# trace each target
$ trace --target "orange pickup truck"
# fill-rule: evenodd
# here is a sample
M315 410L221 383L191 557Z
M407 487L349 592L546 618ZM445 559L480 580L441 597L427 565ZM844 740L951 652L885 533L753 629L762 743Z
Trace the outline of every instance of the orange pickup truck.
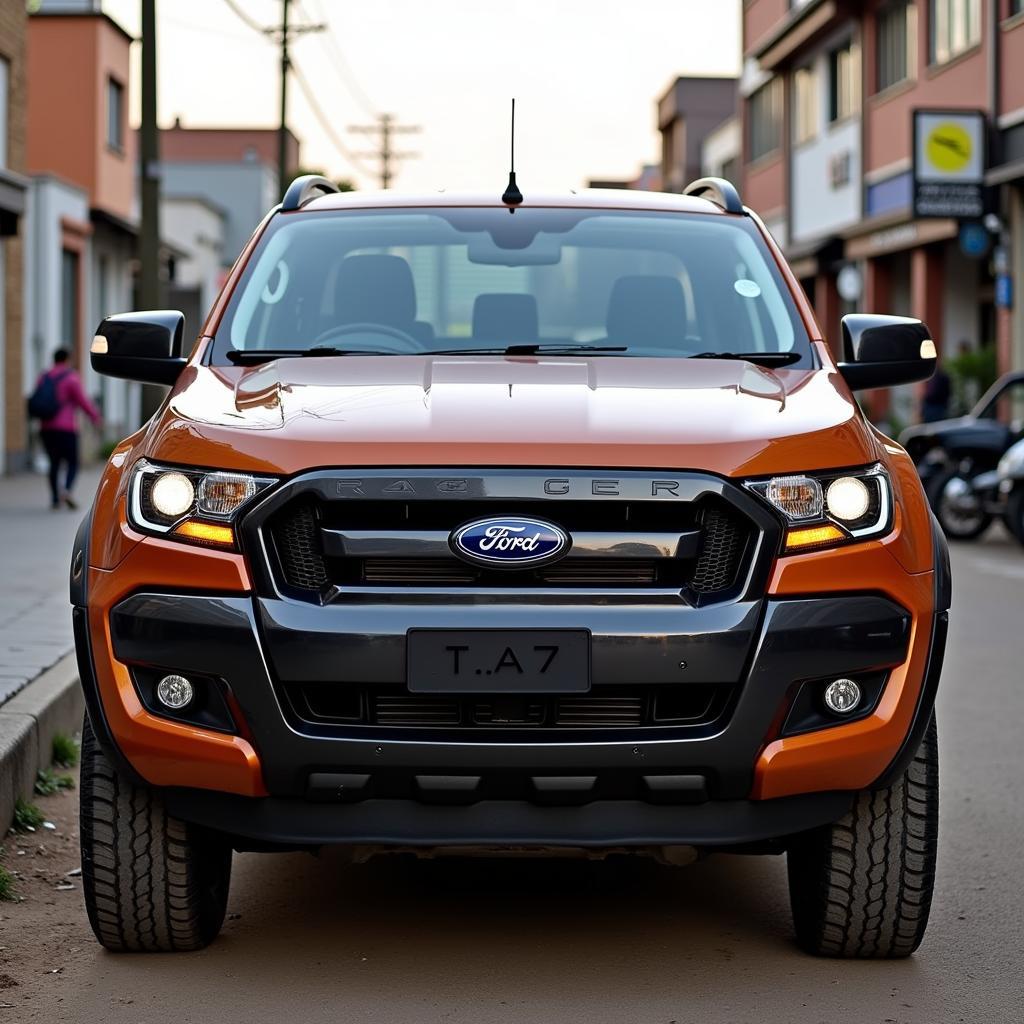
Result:
M922 380L935 368L935 344L918 320L862 314L846 316L837 363L777 245L727 181L702 178L680 195L588 191L509 202L494 196L338 194L330 181L308 176L295 181L243 251L188 355L180 312L111 315L98 327L90 356L97 372L171 387L156 416L114 450L73 552L71 595L80 674L87 701L81 786L83 883L97 939L110 950L194 950L215 938L225 913L233 850L296 850L335 844L374 850L644 852L677 864L715 850L786 853L798 942L811 953L850 957L906 957L923 939L934 880L938 794L934 705L951 602L948 557L910 458L865 420L851 392Z

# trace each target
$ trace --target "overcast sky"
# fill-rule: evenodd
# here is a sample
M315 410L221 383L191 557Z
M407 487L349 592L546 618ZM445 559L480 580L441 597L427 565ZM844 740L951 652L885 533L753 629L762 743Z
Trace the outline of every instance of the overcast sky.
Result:
M739 71L739 0L292 0L293 22L327 22L330 31L297 39L292 56L314 90L343 146L358 153L374 140L348 132L349 125L369 122L376 111L394 113L401 122L422 125L420 133L398 138L399 148L415 150L420 157L399 163L396 188L500 188L507 172L509 99L517 98L517 176L522 189L575 187L592 177L627 177L658 156L654 101L678 74L733 75ZM167 125L178 115L186 126L276 125L278 114L278 51L272 43L244 23L223 0L158 0L160 122ZM378 164L372 158L353 163L329 139L293 78L289 98L290 124L301 140L303 163L373 188ZM139 0L104 0L104 9L134 35L139 32ZM280 18L281 0L235 0L254 21L268 25ZM138 52L133 52L133 121L138 111Z

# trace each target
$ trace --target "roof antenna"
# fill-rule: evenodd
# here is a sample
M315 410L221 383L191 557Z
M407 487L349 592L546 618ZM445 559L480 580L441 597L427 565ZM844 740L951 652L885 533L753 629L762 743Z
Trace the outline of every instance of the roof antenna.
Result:
M501 198L503 203L511 207L515 207L523 202L523 196L516 183L516 177L514 169L514 147L515 125L515 101L513 97L512 101L510 171L508 184Z

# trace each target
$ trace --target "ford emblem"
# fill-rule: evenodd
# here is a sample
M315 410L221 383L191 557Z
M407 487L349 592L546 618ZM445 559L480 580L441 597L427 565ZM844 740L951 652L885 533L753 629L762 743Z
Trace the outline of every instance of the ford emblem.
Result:
M495 517L470 522L458 528L451 536L452 549L460 556L469 561L493 567L526 568L549 562L565 554L571 544L568 535L560 528L544 520L522 517Z

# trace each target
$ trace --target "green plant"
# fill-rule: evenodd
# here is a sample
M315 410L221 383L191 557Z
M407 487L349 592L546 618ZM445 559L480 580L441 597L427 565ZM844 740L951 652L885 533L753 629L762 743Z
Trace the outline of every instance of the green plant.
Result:
M79 749L76 740L63 733L55 733L52 742L52 762L67 769L74 766L78 763Z
M14 886L14 881L13 877L7 870L0 866L0 901L15 901Z
M996 380L998 373L996 349L994 345L983 345L976 349L968 349L945 361L945 368L951 379L955 408L961 412L967 412L980 397Z
M44 816L37 806L18 797L15 803L13 827L16 831L24 832L40 827L44 821Z
M34 788L37 795L47 796L52 795L62 790L69 790L74 788L74 779L69 775L55 773L50 767L39 770Z

